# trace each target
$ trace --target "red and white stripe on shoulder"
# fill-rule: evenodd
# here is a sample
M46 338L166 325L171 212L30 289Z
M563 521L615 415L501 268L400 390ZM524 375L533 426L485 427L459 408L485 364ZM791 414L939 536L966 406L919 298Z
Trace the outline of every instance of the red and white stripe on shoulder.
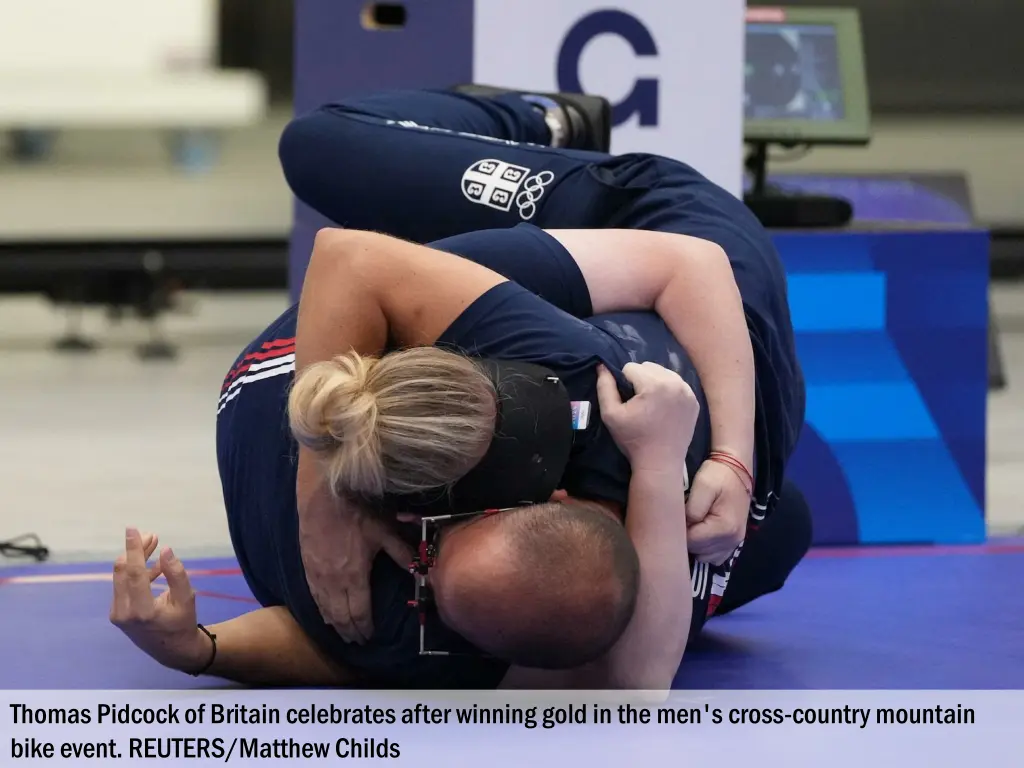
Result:
M224 380L218 405L218 414L232 400L236 397L245 384L264 379L293 372L295 368L295 337L265 341L258 351L248 353L229 371Z

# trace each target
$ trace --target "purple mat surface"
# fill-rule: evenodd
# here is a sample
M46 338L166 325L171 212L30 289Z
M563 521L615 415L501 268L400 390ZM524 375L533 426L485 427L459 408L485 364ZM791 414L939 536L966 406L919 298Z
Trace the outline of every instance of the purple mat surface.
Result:
M817 550L796 570L786 587L726 617L712 620L704 636L690 648L676 679L675 688L716 689L1024 689L1024 555L1024 543L1010 542L977 547ZM0 570L0 613L4 618L0 639L0 689L162 689L224 687L213 679L198 680L161 668L138 651L107 622L110 589L108 564L23 566ZM202 622L216 623L256 607L232 560L189 561Z

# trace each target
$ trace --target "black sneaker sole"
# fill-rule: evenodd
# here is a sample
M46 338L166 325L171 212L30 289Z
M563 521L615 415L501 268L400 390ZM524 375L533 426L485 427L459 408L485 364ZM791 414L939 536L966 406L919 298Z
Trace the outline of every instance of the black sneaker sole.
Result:
M572 107L580 116L586 125L588 135L583 142L573 141L572 148L606 153L610 152L612 119L611 103L605 98L586 94L566 93L552 93L536 92L536 95L545 97L564 105ZM489 97L506 94L528 94L533 92L476 84L462 84L451 88L456 92L472 96Z

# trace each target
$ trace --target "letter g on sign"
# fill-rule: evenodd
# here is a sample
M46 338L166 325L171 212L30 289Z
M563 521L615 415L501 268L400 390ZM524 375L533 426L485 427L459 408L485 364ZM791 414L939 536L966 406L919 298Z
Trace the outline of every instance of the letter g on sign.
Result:
M557 61L557 76L559 90L565 92L583 92L579 69L583 51L592 40L602 35L611 34L619 36L628 43L637 57L653 57L658 55L657 45L648 28L636 17L622 10L606 9L594 12L582 18L571 28L562 42ZM654 126L658 125L659 93L658 80L653 78L639 78L625 99L613 105L613 125L617 126L629 120L634 114L638 115L640 126Z

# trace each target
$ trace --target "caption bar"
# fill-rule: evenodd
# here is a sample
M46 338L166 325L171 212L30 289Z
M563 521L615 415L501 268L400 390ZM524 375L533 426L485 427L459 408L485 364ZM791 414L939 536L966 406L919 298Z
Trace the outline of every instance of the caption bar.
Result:
M186 761L190 764L252 763L269 760L381 760L422 759L445 752L493 754L496 749L528 755L532 745L550 752L554 745L591 750L683 745L693 749L697 733L719 742L740 735L748 747L756 741L752 736L776 731L786 741L797 731L836 739L840 733L913 731L919 740L921 732L987 731L984 711L956 700L955 692L924 692L891 702L887 694L874 694L877 703L869 706L863 700L837 701L834 695L816 701L815 692L772 697L765 694L712 694L704 702L689 694L658 702L612 701L603 695L590 701L555 699L538 694L501 699L484 693L477 700L457 693L431 700L421 693L400 702L404 694L341 691L330 694L291 692L231 695L220 692L171 693L113 694L93 691L93 701L66 705L63 694L33 693L30 700L18 700L8 691L0 718L7 741L3 765L35 761Z

